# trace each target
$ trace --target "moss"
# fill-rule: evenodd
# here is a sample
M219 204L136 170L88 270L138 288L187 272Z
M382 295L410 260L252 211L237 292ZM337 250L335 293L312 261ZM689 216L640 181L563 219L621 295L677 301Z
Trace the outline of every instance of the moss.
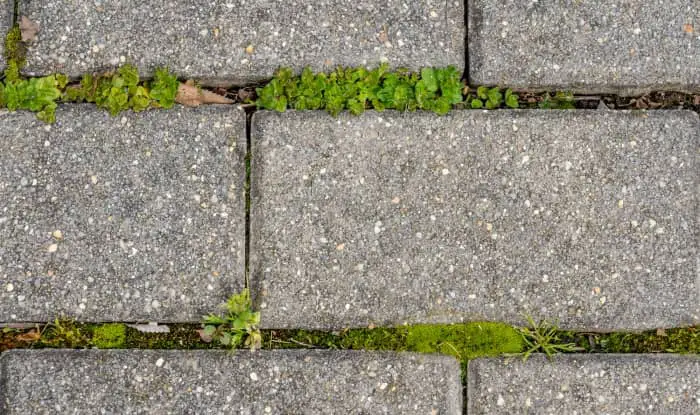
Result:
M407 338L407 350L426 353L439 353L452 355L464 361L479 357L494 356L511 353L519 353L523 351L524 345L522 337L516 328L503 323L487 322L476 322L472 323L449 325L417 325L409 327Z
M93 328L92 344L101 349L107 349L124 348L126 337L126 327L124 324L116 323L99 325Z
M688 327L690 328L650 331L636 334L628 333L612 333L598 336L595 340L596 345L603 351L610 353L650 353L659 352L691 354L700 354L700 332L697 327Z
M25 62L26 49L21 39L21 32L19 26L15 24L8 32L5 38L5 57L7 62L7 66L4 72L5 78L5 82L12 81L17 81L21 79L20 70L24 66Z

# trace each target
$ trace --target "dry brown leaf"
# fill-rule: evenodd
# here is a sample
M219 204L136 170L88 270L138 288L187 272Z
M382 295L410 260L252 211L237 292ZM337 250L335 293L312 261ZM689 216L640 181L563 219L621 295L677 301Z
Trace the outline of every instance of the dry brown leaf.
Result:
M36 39L36 35L39 31L39 25L23 15L20 21L19 26L21 33L21 40L24 42L30 42Z
M656 335L659 336L667 336L665 329L661 328L658 328L656 331Z
M683 27L683 31L687 33L692 34L694 31L693 25L691 24L684 24Z
M206 343L211 343L213 339L212 337L205 334L203 329L199 329L195 331L199 334L201 340Z
M196 107L203 104L233 104L234 101L210 91L197 88L193 83L188 81L187 83L180 83L175 101L180 104L191 107Z
M695 95L693 101L694 105L700 105L700 95Z
M29 331L15 336L15 340L25 342L34 342L38 341L41 337L41 334L35 329L33 329Z

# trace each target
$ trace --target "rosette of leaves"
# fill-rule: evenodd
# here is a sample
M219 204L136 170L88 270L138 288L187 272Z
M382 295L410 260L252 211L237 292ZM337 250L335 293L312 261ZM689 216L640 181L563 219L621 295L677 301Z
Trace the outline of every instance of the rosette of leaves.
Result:
M203 324L202 335L225 346L229 346L233 349L243 346L254 350L260 348L262 336L258 327L260 320L260 313L252 311L252 305L249 291L247 288L238 294L232 295L224 306L226 311L224 316L213 314L204 317Z

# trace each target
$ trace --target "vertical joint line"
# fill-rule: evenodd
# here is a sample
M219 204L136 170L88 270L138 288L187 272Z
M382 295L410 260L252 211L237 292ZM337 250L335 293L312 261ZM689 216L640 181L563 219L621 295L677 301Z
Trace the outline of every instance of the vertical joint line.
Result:
M469 55L469 14L470 0L464 0L464 56L465 56L464 61L465 66L464 69L463 78L468 86L471 86L470 74Z
M251 160L252 156L251 147L251 130L252 118L254 111L246 111L246 144L245 167L245 182L244 186L245 210L245 232L244 255L244 266L245 288L250 289L250 242L251 244L250 231L251 189Z

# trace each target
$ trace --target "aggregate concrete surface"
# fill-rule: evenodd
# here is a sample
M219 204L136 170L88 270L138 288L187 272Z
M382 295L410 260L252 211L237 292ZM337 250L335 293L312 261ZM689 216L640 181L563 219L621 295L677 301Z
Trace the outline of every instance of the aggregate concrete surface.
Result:
M563 89L592 93L640 94L652 90L679 90L689 92L700 92L700 2L683 0L645 1L611 0L599 2L562 1L468 0L469 73L471 83L512 87L557 90Z
M510 415L517 413L544 414L638 414L691 415L700 413L700 357L691 355L627 354L577 354L573 355L556 355L551 362L542 355L534 355L524 362L520 358L510 359L477 359L468 363L468 414Z
M465 46L464 2L455 0L388 0L380 2L372 0L259 0L246 2L242 0L133 0L76 2L71 0L21 0L20 13L41 25L37 40L29 45L25 74L43 75L59 72L75 77L91 72L107 70L128 62L136 65L143 76L150 76L157 66L167 66L181 78L193 78L209 85L243 84L270 78L279 66L288 66L298 71L307 65L318 71L333 69L337 66L376 66L385 61L392 67L405 67L416 70L426 66L455 66L464 70Z
M0 412L6 415L63 413L80 414L110 413L131 414L199 413L216 414L321 414L326 413L371 414L462 414L462 387L460 381L460 366L456 359L446 356L351 351L285 350L251 352L148 350L15 350L0 355L0 387L5 386L4 398L0 403Z
M245 212L244 196L246 139L244 112L238 108L215 106L187 109L179 106L167 111L128 112L115 117L91 105L60 105L54 126L42 123L30 112L0 113L0 140L3 144L0 160L0 253L0 322L49 321L61 316L87 321L200 321L203 314L216 311L229 295L240 290L244 283Z
M401 324L408 322L454 322L485 319L523 324L523 314L558 321L563 328L590 330L645 329L699 324L697 193L700 122L693 111L520 111L454 111L444 117L426 113L367 112L358 117L342 114L337 119L321 112L255 113L252 123L251 276L264 327L330 329Z

